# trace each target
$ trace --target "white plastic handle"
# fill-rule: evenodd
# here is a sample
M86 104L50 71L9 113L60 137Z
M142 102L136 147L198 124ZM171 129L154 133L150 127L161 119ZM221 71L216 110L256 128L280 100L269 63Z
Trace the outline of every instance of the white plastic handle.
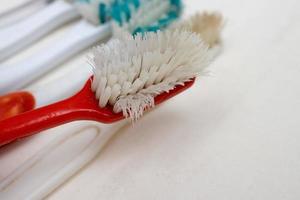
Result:
M46 49L15 65L11 66L0 66L0 94L6 93L14 90L23 88L25 86L41 76L57 66L79 52L89 47L98 41L102 39L106 38L111 35L111 27L109 23L96 27L92 25L84 20L83 20L73 28L70 34L68 34L59 42Z
M49 2L50 4L50 0L25 0L23 1L22 1L13 7L5 11L0 13L0 30L6 27L14 25L16 23L21 21L30 16L34 14L38 11L45 7Z
M23 0L13 7L12 7L9 9L2 12L0 12L0 18L5 17L7 17L9 15L15 14L19 11L28 6L32 6L30 5L38 3L44 2L42 3L46 3L50 0Z
M101 129L96 125L85 127L78 127L72 131L66 131L57 138L39 152L24 163L3 180L0 183L0 199L24 199L28 200L43 199L82 168L83 167L96 157L111 137L127 123L124 120L113 125L107 125L101 126Z
M33 43L50 32L63 25L68 22L80 17L79 13L74 6L61 0L59 0L52 3L48 6L37 13L22 21L14 25L8 27L0 31L0 61L1 61L11 56L15 53L19 51L29 45Z

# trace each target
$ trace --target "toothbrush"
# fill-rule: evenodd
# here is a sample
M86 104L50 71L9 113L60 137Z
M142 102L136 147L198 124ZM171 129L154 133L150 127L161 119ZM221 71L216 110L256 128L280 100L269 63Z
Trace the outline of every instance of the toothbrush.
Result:
M31 15L38 10L42 8L52 1L53 0L21 0L23 1L19 3L13 7L5 11L1 12L0 13L0 28L3 28L13 24Z
M1 39L0 48L0 62L8 58L36 41L46 35L52 31L65 24L80 17L80 15L76 7L67 2L61 0L57 0L50 4L40 11L33 15L25 19L14 25L8 27L0 31L0 41Z
M74 28L66 39L62 39L60 43L44 51L40 52L21 62L15 65L9 66L0 66L3 69L0 75L0 94L2 94L23 88L25 86L60 64L67 59L68 59L73 55L102 39L107 38L112 32L111 24L107 23L102 26L96 27L84 21L79 23L77 27ZM122 26L128 24L126 23L131 17L135 16L130 25L133 27L138 27L137 30L128 30L134 33L143 25L155 21L157 17L160 17L162 13L167 13L166 18L171 21L177 18L175 14L179 12L178 7L180 7L178 3L174 5L171 0L148 0L141 3L142 7L135 1L129 1L113 5L110 13L115 22ZM139 6L136 11L132 12L130 8L131 3L134 3L134 7ZM167 25L167 22L157 24L155 28L159 29L161 25ZM153 12L146 14L149 11L144 8L153 10ZM171 12L171 20L169 14L167 12ZM78 32L83 32L79 36ZM137 11L137 15L133 13Z
M205 11L201 13L198 12L194 14L194 15L187 19L176 22L169 28L172 29L178 29L187 30L198 33L203 40L207 43L210 48L213 48L221 44L221 37L220 35L222 30L224 26L224 22L221 14L217 12L209 12Z
M91 74L88 68L82 67L73 71L68 74L68 79L63 78L65 75L59 77L52 81L45 84L47 88L47 92L45 92L44 87L31 87L24 91L16 92L0 97L0 120L11 117L20 113L53 103L73 95L76 93L77 89L82 87L85 81ZM222 18L220 14L215 12L211 13L204 12L202 13L197 13L188 18L188 19L173 23L169 29L173 30L177 29L186 30L199 34L202 40L210 47L210 52L213 48L217 48L218 43L221 41L220 34L222 27ZM121 27L114 27L120 30L114 30L114 34L122 33L125 30L120 31ZM203 35L203 33L207 33L210 32L210 34ZM133 15L132 20L137 18ZM123 28L129 26L124 24ZM131 19L130 21L126 23L130 25ZM145 30L148 26L144 26Z
M179 31L169 31L153 33L138 34L133 37L124 37L124 40L117 39L107 44L94 49L90 62L93 68L93 77L90 78L80 92L68 99L3 120L0 123L0 144L6 144L20 138L35 134L43 130L76 120L94 120L103 123L113 123L128 117L135 121L142 116L143 112L163 102L180 93L193 85L196 76L204 73L206 68L211 60L212 56L208 51L208 46L204 44L197 34L186 31Z

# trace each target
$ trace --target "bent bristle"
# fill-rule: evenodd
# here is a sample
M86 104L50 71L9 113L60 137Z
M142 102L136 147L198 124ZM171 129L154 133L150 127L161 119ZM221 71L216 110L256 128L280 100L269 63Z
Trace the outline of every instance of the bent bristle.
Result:
M219 13L213 12L215 13L202 12L204 13L197 13L191 17L185 20L179 22L175 24L172 28L179 29L187 30L193 32L198 33L203 41L207 43L209 47L213 47L221 42L221 31L223 27L223 19L221 14Z
M93 68L94 74L94 78L92 84L92 89L95 93L97 99L99 99L99 106L104 107L109 104L113 106L115 112L123 112L124 117L129 117L133 120L137 120L143 114L144 110L154 107L154 97L164 92L170 91L177 85L182 85L187 81L194 77L205 73L206 68L210 62L213 56L208 50L208 46L200 39L196 33L182 30L176 30L174 31L168 31L153 33L150 32L130 37L124 37L124 40L115 39L107 44L99 46L93 49L92 55L89 60Z

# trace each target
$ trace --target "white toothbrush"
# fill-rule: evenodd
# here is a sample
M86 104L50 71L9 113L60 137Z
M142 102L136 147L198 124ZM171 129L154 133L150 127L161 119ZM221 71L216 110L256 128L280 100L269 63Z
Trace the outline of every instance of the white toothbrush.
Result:
M57 0L50 4L45 8L29 17L13 25L0 30L0 62L7 58L29 45L33 43L55 29L67 23L80 17L80 15L76 8L72 5L62 0Z
M83 20L71 31L71 32L67 37L57 44L44 51L30 57L30 58L12 66L0 66L1 71L0 76L0 94L2 94L22 88L33 81L60 64L70 57L100 40L108 37L111 33L111 25L107 24L97 27ZM130 22L130 28L126 22L127 21L123 15L121 9L121 13L117 13L116 11L111 11L122 18L118 23L123 23L128 29L132 29L134 32L134 27L139 27L150 22L154 22L172 8L169 0L153 0L141 3L142 6L135 13L134 10L131 14L133 18ZM145 14L148 9L153 9L153 12ZM79 31L82 34L78 34Z

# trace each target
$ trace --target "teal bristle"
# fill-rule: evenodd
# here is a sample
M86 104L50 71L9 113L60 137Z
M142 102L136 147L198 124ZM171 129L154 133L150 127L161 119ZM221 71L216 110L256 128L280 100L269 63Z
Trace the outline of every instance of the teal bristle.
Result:
M133 7L135 9L139 7L140 5L140 0L110 0L112 1L107 1L107 3L101 2L97 5L98 7L98 15L99 21L101 24L105 23L109 21L113 18L116 21L121 25L125 22L129 21L131 17ZM74 0L79 3L89 4L93 3L93 0Z
M107 22L108 18L108 17L107 13L110 12L106 9L108 9L108 6L106 4L102 3L100 3L99 6L99 17L100 23L104 23Z
M138 0L116 0L112 6L111 9L111 15L114 20L115 20L121 27L123 23L129 21L131 17L131 12L132 12L131 8L134 7L135 9L139 7L140 5L140 1Z
M170 0L171 5L171 9L170 10L166 15L161 18L156 22L148 26L143 27L139 27L134 30L132 34L135 35L138 33L152 32L156 32L159 30L165 29L168 26L176 20L181 14L182 8L182 4L181 0Z

